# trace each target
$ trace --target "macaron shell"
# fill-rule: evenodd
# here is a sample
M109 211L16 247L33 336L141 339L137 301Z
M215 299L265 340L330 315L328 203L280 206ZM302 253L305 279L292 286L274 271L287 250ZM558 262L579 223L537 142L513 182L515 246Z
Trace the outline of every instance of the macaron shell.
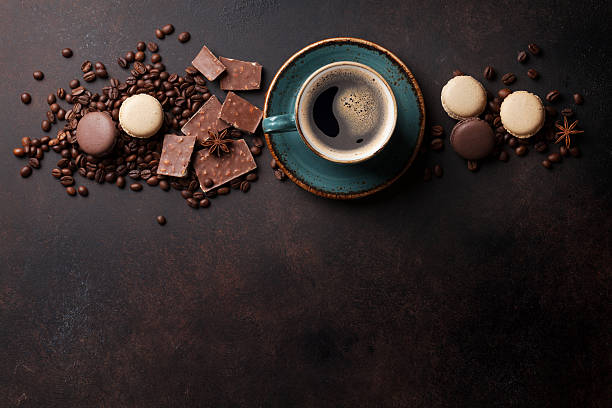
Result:
M477 118L470 118L457 123L454 127L451 133L450 140L451 145L458 155L468 160L477 160L485 158L493 151L495 144L495 138L493 130L487 122Z
M111 151L115 144L116 139L119 133L116 124L109 115L101 112L89 112L79 120L76 131L76 138L80 148L86 153L99 157L103 156Z
M482 84L471 76L463 75L465 76L457 76L451 79L443 88L441 94L441 102L444 109L450 117L460 120L478 116L483 112L486 106L487 100L486 90Z
M163 115L162 106L156 98L146 94L137 94L126 99L122 104L119 113L119 119L122 129L128 134L133 137L140 138L148 138L156 134L163 124Z
M545 119L545 111L541 99L536 95L526 91L516 91L506 97L502 103L500 110L500 115L502 123L507 132L518 138L527 138L532 136L538 132L543 126Z

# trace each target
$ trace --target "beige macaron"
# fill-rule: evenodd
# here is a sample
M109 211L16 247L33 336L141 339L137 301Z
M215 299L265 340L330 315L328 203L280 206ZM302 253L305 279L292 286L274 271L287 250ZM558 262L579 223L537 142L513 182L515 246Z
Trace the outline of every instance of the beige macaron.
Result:
M536 95L526 91L515 91L506 97L503 101L500 109L500 113L502 124L506 131L516 137L521 138L529 138L538 132L543 126L545 119L545 111L541 99Z
M161 103L155 98L146 94L137 94L128 98L122 103L119 113L119 121L122 128L126 133L133 137L140 138L148 138L156 134L163 124L163 113Z
M451 118L461 120L480 115L485 109L487 102L486 90L482 84L471 76L463 75L452 78L443 88L441 94L441 102L444 109Z

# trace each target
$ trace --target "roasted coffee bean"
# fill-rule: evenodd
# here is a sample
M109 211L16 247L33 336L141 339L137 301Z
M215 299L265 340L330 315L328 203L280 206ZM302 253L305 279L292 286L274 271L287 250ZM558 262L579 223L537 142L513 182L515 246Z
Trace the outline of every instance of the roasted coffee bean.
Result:
M455 69L452 73L452 74L454 77L459 76L465 75L464 74L461 70L457 69Z
M251 153L255 156L259 156L261 153L261 148L260 148L257 146L251 146L250 149Z
M96 175L95 171L87 171L86 176L88 179L93 180L95 179L95 173Z
M518 140L514 137L511 137L507 142L507 143L511 148L515 148L518 144Z
M561 110L561 115L567 117L572 117L574 114L573 110L570 108L565 108Z
M556 117L558 113L556 108L555 108L551 106L545 106L545 110L547 115L552 118Z
M546 152L548 148L548 146L546 142L540 141L535 144L534 147L537 152L542 153Z
M174 31L174 26L171 24L165 24L161 29L162 32L166 35L172 34Z
M93 81L96 79L96 73L93 71L89 71L85 73L84 72L83 77L84 81L88 82L92 82Z
M159 180L156 176L152 176L146 180L147 185L152 186L156 186L159 184Z
M135 53L132 51L128 51L125 55L125 60L130 63L135 61Z
M95 71L95 75L99 78L104 79L108 77L108 73L107 73L106 69L96 69Z
M143 188L142 184L138 183L134 183L130 184L130 189L133 191L141 191Z
M50 109L52 113L57 114L55 113L59 112L60 108L59 104L55 103L53 103L50 105Z
M436 151L440 151L444 149L444 143L443 139L439 138L435 138L430 142L430 146L432 150Z
M105 182L109 183L113 183L116 181L117 175L115 172L106 172L104 178Z
M46 132L50 131L51 127L51 122L48 120L43 120L41 123L41 129Z
M561 96L560 92L556 90L551 90L546 96L546 100L551 103L553 103L559 100Z
M467 169L473 172L477 171L479 166L477 161L473 160L468 160L467 163Z
M443 176L443 168L438 164L436 164L433 171L434 175L439 178Z
M65 168L69 166L70 160L66 158L61 158L57 163L57 167L61 168Z
M143 169L140 173L140 178L142 178L144 180L148 180L152 175L152 174L151 170L147 169Z
M151 55L151 62L153 63L157 63L161 61L162 59L162 58L159 53L155 53Z
M424 170L423 176L423 180L426 182L430 181L432 178L432 172L430 168L428 167L427 166Z
M206 193L206 197L210 199L211 199L217 196L217 191L215 190L211 190L207 192Z
M81 167L78 170L79 175L83 176L81 177L86 177L87 175L87 170L85 168Z
M190 33L188 32L183 32L178 35L178 41L182 43L185 43L189 41L190 39Z
M224 186L217 189L217 193L220 195L226 195L230 193L230 188L226 186Z
M139 41L136 46L136 49L139 51L145 51L146 49L146 43L142 41Z
M24 104L28 104L30 103L32 99L30 94L25 92L20 95L21 102Z
M39 169L40 168L40 164L39 160L35 157L33 157L28 160L28 165L33 168L35 169Z
M431 127L431 136L434 138L440 138L443 136L444 130L442 126L438 125L435 125Z
M493 121L493 127L495 127L497 133L505 133L501 131L500 127L503 129L502 121L500 116L496 116ZM500 131L497 131L497 129L500 129Z
M582 95L578 93L576 93L573 95L574 103L577 105L581 105L584 103L584 99Z
M126 59L121 57L120 56L117 60L118 65L122 68L124 68L124 69L128 67L128 63Z
M33 74L34 79L39 81L43 79L44 79L44 73L41 71L34 71Z
M551 169L552 168L552 164L551 161L547 160L545 160L541 162L542 166L548 169Z
M128 176L133 179L136 180L140 179L140 170L136 169L129 171Z
M14 148L13 151L13 153L15 156L20 158L25 156L26 154L24 148Z
M165 217L161 215L160 215L156 217L156 221L157 221L159 225L165 225L167 221Z
M137 51L135 54L135 61L141 62L145 60L146 56L144 52L142 51Z
M162 190L167 191L171 190L170 189L170 185L167 180L160 180L159 182L159 186Z
M72 196L76 196L77 192L75 188L73 186L69 186L65 188L68 195Z
M73 51L69 48L63 48L61 52L62 56L66 58L69 58L73 56Z
M164 39L165 37L165 35L163 31L159 29L156 29L155 32L156 37L159 39Z
M32 173L32 171L31 167L27 166L25 166L21 168L20 173L21 177L25 178L29 177Z
M201 208L206 208L210 206L210 200L207 198L202 198L204 199L200 200L199 204Z
M126 181L124 177L122 176L118 176L115 182L115 184L120 188L124 188L126 184Z
M44 157L44 153L41 147L36 149L35 157L40 160L41 159Z
M527 61L528 57L527 53L524 51L520 51L517 56L517 60L519 63L523 63Z
M75 89L79 87L80 85L80 83L78 79L73 79L69 82L69 86L71 89Z
M274 175L277 180L281 181L285 180L286 176L284 172L279 169L275 169L277 170L274 170Z
M146 66L139 61L136 61L133 65L135 71L140 75L144 75L147 71L147 70Z
M503 152L500 152L498 159L503 162L507 162L509 160L509 156L507 152L505 151L501 151Z
M71 176L62 176L60 179L60 183L65 186L72 186L74 183L74 178Z
M54 113L50 111L47 111L46 113L48 121L53 124L56 123L56 119Z
M56 115L58 120L64 120L66 115L66 111L61 108L60 108L57 113L57 115Z
M516 147L515 152L517 156L523 156L527 154L528 150L526 146L524 145L518 145L520 146Z
M492 66L487 66L484 70L483 74L484 76L487 80L493 80L495 77L496 72Z
M81 95L85 92L85 88L82 86L78 86L73 89L72 88L71 94L73 97L77 97Z
M561 162L562 158L560 154L558 153L550 153L547 158L550 162L555 163Z
M187 190L182 190L180 194L181 194L182 198L187 199L192 197L192 192L191 192Z
M60 171L62 176L72 176L73 173L71 169L69 168L62 168Z
M527 71L527 75L529 78L534 80L538 78L539 76L539 72L532 68Z
M580 157L581 153L579 148L576 146L569 148L569 152L571 156L576 158L579 157Z
M199 206L199 200L197 200L193 198L187 198L186 201L188 206L189 206L192 208L197 209Z
M527 46L529 52L533 55L539 55L541 51L538 45L532 43Z
M87 60L83 62L81 66L81 70L84 74L85 73L92 70L92 63L89 61Z
M100 184L104 183L105 179L105 173L103 169L102 168L98 168L95 172L95 176L94 178L96 182Z
M58 88L56 92L56 97L63 100L65 98L66 94L66 92L64 88Z
M257 180L258 178L258 177L257 173L249 173L245 178L247 181L252 182Z
M515 74L511 73L505 73L502 78L502 82L506 85L510 85L514 83L516 81L516 77Z
M62 177L62 171L58 168L53 168L51 172L52 176L58 179L61 177Z
M154 53L158 52L159 48L157 44L158 43L152 42L148 42L147 47L150 52Z
M569 156L569 150L564 146L560 146L559 151L560 155L565 157Z
M87 187L80 185L77 190L80 195L84 197L88 196L88 191Z

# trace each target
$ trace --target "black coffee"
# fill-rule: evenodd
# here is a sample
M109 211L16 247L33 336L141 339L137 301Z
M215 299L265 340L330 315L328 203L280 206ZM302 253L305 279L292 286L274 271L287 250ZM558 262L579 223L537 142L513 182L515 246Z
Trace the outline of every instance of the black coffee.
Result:
M330 137L336 137L340 131L338 122L333 113L333 102L339 88L337 86L333 86L322 92L317 98L314 103L313 110L313 118L316 125L324 134Z

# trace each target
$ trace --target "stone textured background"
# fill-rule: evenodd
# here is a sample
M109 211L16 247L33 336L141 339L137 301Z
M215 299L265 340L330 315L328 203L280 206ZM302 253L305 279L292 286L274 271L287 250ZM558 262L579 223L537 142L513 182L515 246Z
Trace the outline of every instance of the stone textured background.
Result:
M605 407L610 403L611 375L611 174L612 150L610 103L610 2L508 1L481 2L216 0L207 2L5 1L0 2L1 158L0 184L0 407ZM499 73L514 71L520 79L512 89L528 88L542 96L553 87L564 93L559 108L569 105L572 92L583 92L586 102L576 110L585 134L578 137L584 155L546 172L536 151L508 163L490 162L474 175L447 145L446 152L426 155L392 189L356 202L334 202L311 195L289 182L277 183L268 167L269 152L259 157L260 178L246 196L237 192L215 199L208 210L193 211L177 194L149 188L138 194L88 182L89 198L70 198L48 173L59 156L48 154L42 169L25 181L17 173L22 164L10 154L23 136L41 136L40 123L46 109L45 96L77 75L83 59L104 61L112 75L125 76L114 60L141 40L154 40L154 29L169 22L192 33L192 41L181 46L174 35L158 43L168 69L182 71L204 42L221 55L263 63L266 85L287 57L307 44L331 36L355 36L377 42L393 51L414 71L426 98L428 124L443 124L448 133L454 122L442 112L438 93L456 67L481 79L484 66L491 63ZM524 67L516 62L516 52L534 40L544 53ZM444 178L422 183L423 166L437 163L445 168ZM18 95L28 89L35 99L29 107L21 105ZM537 83L525 77L528 66L543 74ZM68 61L59 54L62 47L71 47L76 55ZM264 90L246 96L262 107ZM44 82L31 79L35 68L46 72ZM154 220L159 213L169 218L163 229ZM500 80L486 84L492 91L500 88Z

